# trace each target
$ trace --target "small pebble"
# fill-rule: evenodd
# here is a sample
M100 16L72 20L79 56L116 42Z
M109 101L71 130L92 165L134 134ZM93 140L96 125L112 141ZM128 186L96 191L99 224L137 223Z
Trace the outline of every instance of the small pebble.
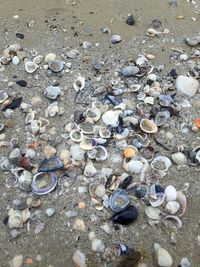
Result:
M82 231L80 232L85 231L85 224L83 220L78 218L76 219L75 220L73 224L73 229L75 229L73 230Z
M112 44L116 44L122 41L122 40L121 36L117 35L113 35L111 38L111 42Z
M22 267L23 263L23 255L18 255L17 257L16 255L10 263L10 267Z
M48 98L54 100L58 97L61 93L60 87L56 86L48 86L45 90L44 95Z
M50 217L54 215L55 213L55 209L53 208L47 208L46 211L47 216Z
M103 252L105 248L105 246L102 240L95 238L92 242L91 246L92 244L92 250L99 253Z
M24 34L20 33L16 33L16 37L20 39L24 39Z
M73 254L73 261L76 267L86 267L86 257L84 253L77 249Z
M14 65L18 65L20 61L18 57L16 56L15 55L12 59L12 64Z
M56 150L53 146L49 145L46 145L44 149L44 153L47 159L48 158L49 158L55 155L56 155L57 151Z
M139 68L136 66L128 66L123 68L122 73L124 77L130 77L135 75L139 72Z
M40 107L42 103L42 98L39 96L33 96L33 98L31 100L31 105L34 107Z
M26 87L27 86L27 82L24 80L19 80L15 82L17 83L15 84L17 84L22 87Z

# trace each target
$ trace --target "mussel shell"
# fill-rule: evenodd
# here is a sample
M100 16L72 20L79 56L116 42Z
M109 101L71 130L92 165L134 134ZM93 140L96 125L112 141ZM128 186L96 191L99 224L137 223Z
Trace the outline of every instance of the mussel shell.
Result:
M138 218L139 214L139 213L136 207L132 206L128 206L126 209L120 212L118 212L111 217L111 218L114 223L117 223L123 225L127 225L132 223Z
M129 205L130 201L129 197L126 191L122 189L119 188L115 190L112 194L109 200L109 204L111 209L116 212L119 212L123 210Z
M133 179L133 177L131 176L127 176L129 177L126 177L120 185L119 188L124 189L125 190L131 183Z
M49 63L49 68L54 72L58 72L62 71L62 70L64 67L64 65L62 61L58 60L54 60Z
M53 172L46 173L40 172L34 175L31 187L32 187L32 192L35 194L40 195L44 195L49 193L54 190L56 186L58 181L57 179L57 175ZM42 183L41 187L39 186L38 185L38 180L40 179L44 179L45 177L45 176L49 178L49 176L51 180L47 185L44 181L44 186Z
M38 170L40 172L50 172L55 171L59 169L62 169L64 166L62 162L59 158L60 157L54 156L48 159L44 159L41 164Z

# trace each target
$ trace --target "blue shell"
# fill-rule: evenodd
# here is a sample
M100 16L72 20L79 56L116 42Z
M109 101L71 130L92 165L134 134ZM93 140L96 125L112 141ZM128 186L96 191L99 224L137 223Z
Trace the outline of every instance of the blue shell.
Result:
M32 185L31 183L32 192L37 195L44 195L49 193L54 190L56 186L58 181L57 176L54 172L45 173L43 172L38 172L33 178ZM43 187L39 188L38 189L37 180L39 179L43 179L41 178L45 176L50 176L51 181L50 182L50 183Z
M55 156L53 157L52 157L48 159L44 159L41 164L38 170L40 172L50 172L55 171L59 169L62 169L64 165L63 164L59 157Z
M111 209L116 212L119 212L123 210L129 205L130 201L130 199L126 191L122 189L118 188L118 189L114 191L109 200L109 204Z

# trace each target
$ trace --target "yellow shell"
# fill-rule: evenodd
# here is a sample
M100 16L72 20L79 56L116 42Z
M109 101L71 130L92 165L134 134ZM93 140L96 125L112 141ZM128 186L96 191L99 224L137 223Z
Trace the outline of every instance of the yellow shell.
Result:
M138 151L136 147L132 146L128 146L124 151L124 156L127 158L131 158L137 155L138 153Z

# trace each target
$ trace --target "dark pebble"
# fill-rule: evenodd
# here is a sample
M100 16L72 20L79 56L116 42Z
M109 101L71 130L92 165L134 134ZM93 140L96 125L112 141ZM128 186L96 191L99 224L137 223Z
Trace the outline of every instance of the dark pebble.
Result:
M128 15L126 21L127 24L130 25L134 25L135 24L135 20L133 16L134 15Z
M178 78L177 77L176 69L172 69L170 72L171 77L174 79Z
M8 105L3 108L2 111L6 111L8 109L12 109L12 110L17 108L21 105L22 99L22 97L15 99Z
M153 81L149 79L148 81L147 79L147 85L151 86L152 85L154 81Z
M20 33L16 33L16 37L20 39L24 39L24 34Z
M163 187L159 185L155 185L156 194L157 193L164 193L165 192L165 188L163 188Z
M27 82L24 80L19 80L15 82L17 83L15 84L17 84L22 87L26 87L27 86Z

